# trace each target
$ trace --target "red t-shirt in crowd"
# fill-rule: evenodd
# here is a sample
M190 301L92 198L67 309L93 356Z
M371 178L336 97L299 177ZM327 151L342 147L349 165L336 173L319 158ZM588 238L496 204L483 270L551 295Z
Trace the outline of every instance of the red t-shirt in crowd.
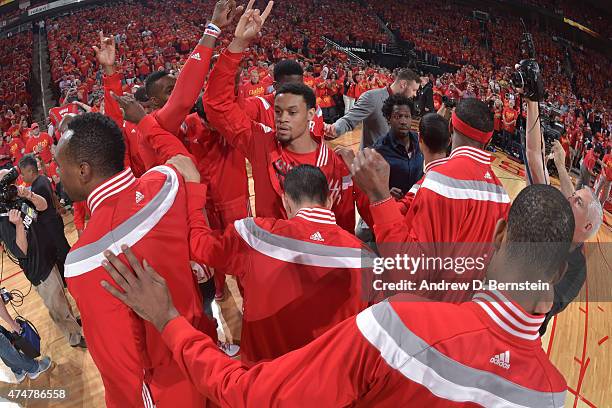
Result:
M243 96L247 98L251 97L264 96L266 89L266 85L261 82L254 84L250 81L245 84L241 86L241 92Z
M516 122L515 122L518 116L517 112L513 109L509 108L505 108L502 113L503 117L502 125L504 130L510 133L514 133L515 131L516 126ZM514 121L514 124L510 125L507 125L503 122L511 122Z
M38 153L43 161L47 163L51 162L52 158L51 148L53 141L48 133L44 132L41 132L38 137L32 135L27 142L26 147L26 153Z
M596 162L596 157L594 151L594 149L591 149L586 152L583 162L583 163L586 167L588 170L592 171Z
M17 138L13 138L9 144L8 145L10 150L10 154L13 160L13 164L16 166L23 155L24 147L25 149L24 144L21 139Z

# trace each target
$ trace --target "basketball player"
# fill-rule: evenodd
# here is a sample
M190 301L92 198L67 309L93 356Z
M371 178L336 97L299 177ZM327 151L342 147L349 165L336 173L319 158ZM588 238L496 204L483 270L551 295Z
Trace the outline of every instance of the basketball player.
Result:
M124 249L135 274L115 256L109 254L106 267L123 291L107 283L102 284L145 319L153 322L183 370L201 391L221 405L235 407L252 406L390 407L405 406L452 407L490 406L563 407L567 388L564 378L549 360L542 348L538 329L550 304L550 290L502 292L490 289L476 293L472 301L460 305L397 297L379 303L344 321L310 344L275 360L246 369L237 361L231 360L217 350L215 343L192 327L175 310L163 280L145 260L144 267L128 249ZM487 280L501 282L540 281L550 283L560 278L574 232L574 217L567 201L559 191L550 186L536 185L524 189L516 198L510 210L507 221L499 219L492 237L497 248L487 269ZM542 241L548 250L542 252Z

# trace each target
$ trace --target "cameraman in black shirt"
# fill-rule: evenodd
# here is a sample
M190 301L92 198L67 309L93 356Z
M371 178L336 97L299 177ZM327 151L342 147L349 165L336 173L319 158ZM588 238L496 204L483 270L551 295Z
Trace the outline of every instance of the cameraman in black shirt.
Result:
M49 202L42 196L22 187L17 187L17 195L23 199L31 202L39 213L39 219L31 223L25 223L22 211L12 208L0 217L0 236L10 257L17 262L42 299L53 320L66 336L73 347L86 347L81 329L73 313L66 297L57 266L57 249L52 237L45 226L39 222L41 214L50 209ZM6 170L0 170L0 180L10 171ZM11 203L3 203L5 207Z
M49 237L56 247L56 263L58 267L60 275L63 281L65 260L70 248L64 233L64 225L62 217L57 211L58 201L53 191L51 183L47 177L39 174L38 164L35 158L31 153L22 157L19 163L19 167L23 181L31 185L31 191L36 194L44 198L48 206L44 211L40 211L38 215L37 225L45 228Z

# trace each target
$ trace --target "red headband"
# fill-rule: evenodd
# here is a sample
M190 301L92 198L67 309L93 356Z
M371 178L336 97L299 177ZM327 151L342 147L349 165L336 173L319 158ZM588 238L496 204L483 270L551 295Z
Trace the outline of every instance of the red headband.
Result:
M451 121L453 128L469 138L479 142L485 144L490 140L493 134L493 131L488 132L484 132L476 129L463 121L453 111L452 116L452 121Z

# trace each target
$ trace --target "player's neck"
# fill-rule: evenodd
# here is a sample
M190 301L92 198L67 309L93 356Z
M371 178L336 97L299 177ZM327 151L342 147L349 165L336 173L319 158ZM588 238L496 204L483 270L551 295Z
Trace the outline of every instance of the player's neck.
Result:
M310 134L309 129L308 131L299 137L292 140L285 145L285 148L290 151L295 153L302 154L311 153L317 149L318 145L312 138Z
M427 152L423 149L424 164L425 166L432 162L436 160L442 159L447 157L446 153L433 153Z

